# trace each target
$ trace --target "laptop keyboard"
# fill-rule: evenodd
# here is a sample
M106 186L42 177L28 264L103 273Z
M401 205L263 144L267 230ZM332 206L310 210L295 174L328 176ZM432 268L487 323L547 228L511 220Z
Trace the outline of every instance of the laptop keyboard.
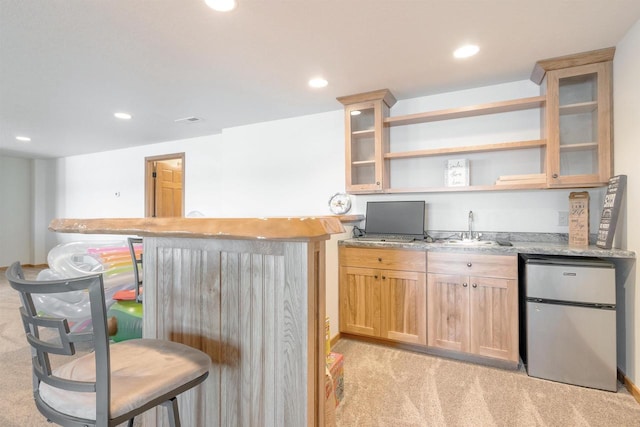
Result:
M358 240L363 241L394 242L403 243L407 243L411 242L415 240L413 237L401 236L392 235L388 236L374 236L371 235L367 236L359 237Z

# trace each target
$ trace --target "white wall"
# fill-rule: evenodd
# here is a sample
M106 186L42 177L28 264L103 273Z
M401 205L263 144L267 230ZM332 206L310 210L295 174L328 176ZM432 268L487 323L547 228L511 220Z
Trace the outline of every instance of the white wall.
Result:
M617 47L614 62L614 100L615 174L627 174L626 212L622 217L621 232L625 237L622 242L624 248L640 254L640 223L637 219L637 214L640 210L640 172L637 167L640 156L640 86L638 82L640 71L640 20L629 31ZM637 268L633 268L624 289L625 311L626 350L624 356L626 363L622 368L635 385L640 386L640 340L638 335L640 331L640 294L637 290L637 283L640 283L640 273Z
M202 144L197 153L187 153L187 189L186 212L197 210L208 216L273 216L329 214L327 202L331 195L344 189L344 151L343 114L341 110L327 113L257 124L225 130L215 143Z
M465 231L468 227L468 212L473 210L474 230L482 232L505 232L568 233L568 226L558 226L558 212L568 212L569 195L572 190L542 190L456 193L441 193L397 195L393 199L402 200L425 200L427 207L426 220L427 230ZM595 233L599 224L605 189L588 189L590 196L590 232ZM366 201L385 200L385 196L376 195L358 196L355 204L360 213L366 210Z
M31 258L34 264L45 264L49 250L56 244L56 235L48 230L48 225L55 216L56 198L56 162L52 160L33 159L33 183L32 187L33 219L32 228L33 238L33 242Z
M209 217L306 215L329 214L327 203L331 194L344 189L344 161L342 113L338 111L328 113L257 124L226 130L222 134L87 155L69 157L58 160L59 197L57 215L69 217L144 217L144 157L185 151L185 212L198 211Z
M32 200L32 185L33 181L32 172L32 160L19 158L0 156L0 267L7 266L16 261L26 264L32 263L32 213L33 209Z

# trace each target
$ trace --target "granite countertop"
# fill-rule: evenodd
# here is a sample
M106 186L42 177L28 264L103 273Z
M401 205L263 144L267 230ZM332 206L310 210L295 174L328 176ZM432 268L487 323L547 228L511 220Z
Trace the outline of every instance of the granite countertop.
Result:
M428 243L420 241L408 242L395 242L365 241L356 239L340 240L339 245L344 246L378 248L399 248L413 250L420 250L444 252L471 252L501 255L518 254L556 255L613 258L636 258L635 252L618 249L603 249L593 245L586 247L572 247L565 243L557 242L530 242L512 241L512 246L500 246L496 245L486 246L455 246L441 242Z

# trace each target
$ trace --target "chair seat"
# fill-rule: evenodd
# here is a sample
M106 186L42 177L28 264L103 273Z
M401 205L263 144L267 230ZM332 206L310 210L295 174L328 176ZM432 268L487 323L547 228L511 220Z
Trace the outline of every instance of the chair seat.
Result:
M180 385L197 378L209 371L212 362L205 353L182 344L169 341L149 339L134 339L110 345L111 373L111 396L110 409L112 418L116 418L169 392ZM38 390L43 401L53 408L63 413L85 419L95 419L96 415L95 393L75 392L56 388L42 382ZM95 381L95 359L93 352L54 369L54 374L59 377L82 381Z

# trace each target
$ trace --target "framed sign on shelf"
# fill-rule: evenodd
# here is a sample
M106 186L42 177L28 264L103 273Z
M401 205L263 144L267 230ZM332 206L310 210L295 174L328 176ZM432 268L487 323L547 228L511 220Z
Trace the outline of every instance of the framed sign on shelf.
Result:
M451 187L464 186L469 186L470 182L469 175L469 159L454 159L447 161L445 172L445 186Z
M597 235L596 246L606 249L611 249L618 219L623 196L626 187L627 175L618 175L613 177L609 181L607 191L605 195L601 217Z

